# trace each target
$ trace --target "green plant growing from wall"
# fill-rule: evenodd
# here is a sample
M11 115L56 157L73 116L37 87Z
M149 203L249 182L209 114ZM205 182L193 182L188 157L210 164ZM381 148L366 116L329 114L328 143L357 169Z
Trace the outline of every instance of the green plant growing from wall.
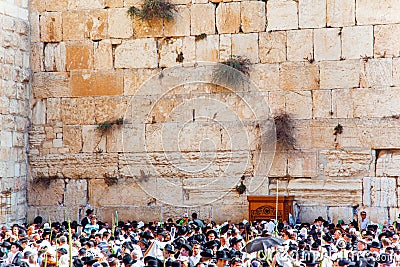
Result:
M229 86L236 85L240 85L245 83L245 79L243 75L239 75L234 71L232 71L232 68L237 70L244 74L245 76L249 77L250 65L250 60L244 57L240 56L231 56L226 60L219 63L213 75L213 83L220 84Z
M338 124L334 127L334 133L333 133L335 136L334 140L335 142L337 141L337 137L338 135L343 133L343 127L340 123Z
M132 18L136 16L141 20L149 21L153 19L161 19L172 20L174 17L174 13L178 11L176 5L165 0L145 0L141 7L139 8L133 6L129 8L128 13Z
M285 113L281 113L274 116L275 127L276 131L276 138L277 142L281 144L283 148L288 149L295 149L296 140L294 136L294 130L293 121L289 115L289 114Z
M103 151L99 146L104 134L108 133L113 127L115 125L120 126L118 125L123 125L124 121L123 118L119 118L111 121L105 121L101 123L97 123L97 131L98 129L101 133L101 135L98 142L96 143L94 152L97 153L102 153Z

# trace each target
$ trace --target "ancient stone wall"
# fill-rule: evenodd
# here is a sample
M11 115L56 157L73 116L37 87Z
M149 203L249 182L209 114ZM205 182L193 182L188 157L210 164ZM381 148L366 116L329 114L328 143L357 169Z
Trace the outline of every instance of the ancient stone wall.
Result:
M33 71L32 126L30 132L30 169L28 203L28 219L41 215L55 219L79 218L87 205L93 206L101 218L109 221L114 210L119 210L120 218L161 219L188 211L198 211L201 218L212 218L219 221L229 218L240 220L247 217L246 194L240 195L234 189L244 174L244 182L250 189L252 179L257 178L255 162L260 158L259 119L250 115L264 99L273 114L288 113L294 120L295 149L286 150L278 145L267 177L263 177L262 185L251 194L281 194L294 195L298 206L299 217L306 222L320 215L349 221L356 205L371 211L371 219L381 221L397 215L400 199L398 193L400 104L400 7L395 0L273 0L263 1L171 0L178 7L173 21L152 20L148 22L126 15L130 6L140 7L140 0L31 0L31 67ZM259 90L251 90L244 86L235 91L211 83L185 84L185 77L174 76L183 82L168 91L168 75L162 69L184 64L203 61L220 63L233 55L250 59L250 78ZM152 76L159 77L153 88L141 85ZM248 111L242 101L247 95L260 101L250 101ZM109 128L104 122L115 122L119 118L124 118L126 125L116 123ZM250 135L239 135L245 128ZM200 171L195 169L203 164L207 166ZM180 144L169 148L169 142ZM269 167L266 159L260 165ZM223 166L234 166L228 172ZM196 202L203 205L194 208Z
M0 1L0 223L21 222L25 221L27 209L26 194L27 160L28 135L30 87L29 52L29 43L28 0Z

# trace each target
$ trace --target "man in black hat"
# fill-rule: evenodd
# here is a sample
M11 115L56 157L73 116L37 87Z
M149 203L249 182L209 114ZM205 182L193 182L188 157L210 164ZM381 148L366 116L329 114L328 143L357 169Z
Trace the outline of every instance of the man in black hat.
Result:
M84 227L85 229L86 224L90 223L90 217L93 215L94 211L94 210L89 208L89 209L86 210L86 216L81 220L81 224L84 230Z
M189 259L193 264L194 266L200 261L201 257L200 252L201 254L201 248L200 243L199 243L196 241L194 241L192 248L192 254L189 258Z
M238 251L241 251L243 247L243 239L240 237L235 237L230 239L230 244L231 248L232 248Z
M205 249L200 253L201 257L200 262L204 263L205 264L209 264L211 263L213 258L214 258L214 255L210 249Z
M23 249L20 243L21 242L16 241L11 243L11 247L7 258L5 262L8 264L19 265L17 266L21 265L23 257L22 251Z
M227 254L225 250L220 250L222 251L217 251L216 255L217 261L216 265L218 266L216 267L225 267L230 259Z

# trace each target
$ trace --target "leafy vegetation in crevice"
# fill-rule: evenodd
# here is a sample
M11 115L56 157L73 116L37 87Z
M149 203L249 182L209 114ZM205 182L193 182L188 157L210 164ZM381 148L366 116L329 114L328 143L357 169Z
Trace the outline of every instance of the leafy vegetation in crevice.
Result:
M160 19L173 20L175 11L177 13L177 7L176 5L165 0L145 0L141 7L139 8L133 6L128 9L128 14L132 17L130 18L136 17L141 20L148 21L155 19Z
M278 143L282 145L285 149L295 149L296 141L296 140L294 136L294 130L293 121L287 113L281 113L274 116L275 127L276 131L276 139Z

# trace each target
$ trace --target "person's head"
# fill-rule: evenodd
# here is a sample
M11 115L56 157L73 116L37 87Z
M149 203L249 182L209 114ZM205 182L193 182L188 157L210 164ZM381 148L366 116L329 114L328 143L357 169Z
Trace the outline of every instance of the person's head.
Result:
M200 254L201 250L200 244L193 244L192 248L193 256L196 256Z
M193 213L192 214L192 219L194 220L198 218L198 216L196 212L195 212Z
M243 262L242 261L239 257L235 257L231 259L230 263L230 267L241 267Z
M362 220L366 218L367 214L366 211L361 211L360 214Z
M97 222L97 216L95 215L91 215L90 217L90 221L92 225L95 225Z
M192 251L192 249L189 245L185 244L183 245L182 246L180 250L180 255L183 256L189 257Z
M366 249L367 247L367 245L365 241L363 240L358 240L357 245L357 247L358 251L362 251Z

